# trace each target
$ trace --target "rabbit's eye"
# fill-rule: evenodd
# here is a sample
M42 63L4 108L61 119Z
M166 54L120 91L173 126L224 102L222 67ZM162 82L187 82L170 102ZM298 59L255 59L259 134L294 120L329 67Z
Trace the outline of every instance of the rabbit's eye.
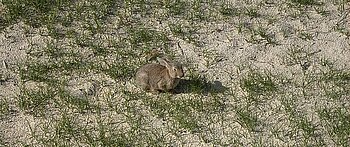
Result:
M175 71L178 69L174 68L174 72Z

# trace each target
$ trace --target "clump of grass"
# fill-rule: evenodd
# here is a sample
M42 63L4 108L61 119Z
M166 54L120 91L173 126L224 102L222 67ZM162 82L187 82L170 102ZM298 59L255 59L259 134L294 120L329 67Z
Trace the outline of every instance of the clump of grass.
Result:
M129 61L130 62L122 63L118 62L116 63L111 63L107 64L107 66L103 68L98 67L98 70L102 71L105 74L109 76L114 79L125 80L131 79L134 75L138 67L137 66L141 63L137 62L133 62Z
M51 83L55 83L59 81L60 75L71 75L73 71L82 70L86 69L87 67L87 63L78 58L69 58L67 59L61 59L58 61L45 62L35 61L30 61L20 66L19 71L19 73L21 80L26 81L31 80L29 81L44 82Z
M187 130L191 132L195 132L199 131L200 127L199 123L198 125L198 120L192 115L193 113L191 109L188 104L184 101L178 100L178 101L167 99L169 100L155 101L150 101L150 103L152 107L151 108L155 110L156 114L161 117L165 117L165 118L169 119L169 117L175 121L179 126L181 128Z
M50 83L45 86L39 86L35 89L29 89L25 87L21 88L20 94L17 98L17 103L19 108L24 111L35 116L46 116L47 112L46 110L52 108L59 107L63 110L65 109L74 110L78 110L78 112L82 113L93 110L97 109L97 106L92 104L89 100L87 96L83 96L79 97L78 96L74 96L67 90L63 89L65 83L58 83L54 84Z
M149 110L148 107L155 98L148 96L144 93L136 93L127 91L123 91L122 96L126 99L119 106L115 111L124 116L126 118L123 122L127 123L127 126L131 126L128 129L120 130L125 135L119 134L120 137L124 137L120 143L132 145L130 146L156 145L156 146L164 144L165 140L164 136L154 129L153 121L146 117L145 112L152 112L155 110ZM154 107L153 103L150 107ZM164 98L162 96L162 101ZM161 103L160 101L157 102ZM135 141L132 140L139 140Z
M173 1L165 1L165 7L170 15L173 16L180 16L186 13L186 7L190 6L189 5L186 1L180 0L177 0Z
M207 1L205 2L201 0L197 0L199 1L193 1L191 5L191 11L189 11L189 15L191 15L187 18L191 21L200 21L198 22L206 21L216 20L215 15L214 17L215 11L212 11L209 7L213 5L213 1Z
M52 83L56 83L62 80L61 76L71 75L77 73L84 73L87 69L91 69L92 67L91 65L92 63L86 59L81 58L81 53L72 49L69 49L58 46L56 42L47 42L46 47L40 48L31 48L28 52L30 59L25 62L20 64L19 66L18 72L22 81L30 81Z
M252 132L259 131L257 130L256 129L256 128L258 125L259 124L257 116L253 114L249 111L247 109L249 108L241 108L236 111L238 122L239 120L240 125Z
M72 2L69 0L46 0L34 1L18 0L12 1L14 0L5 0L1 2L7 7L8 11L5 15L7 15L6 18L6 25L8 25L21 19L25 22L34 27L39 27L46 22L47 22L49 14L55 13L60 9L69 5Z
M18 95L17 100L17 104L20 109L35 116L44 116L47 112L47 108L49 108L49 105L54 101L52 101L56 95L56 90L48 87L39 87L39 89L35 90L33 90L25 88L21 88L20 95Z
M350 37L350 31L347 27L342 24L336 24L338 25L334 26L334 30L335 30L343 34L348 38Z
M57 79L56 79L50 75L51 71L52 71L52 67L42 63L30 63L32 64L22 65L21 65L19 69L19 73L21 80L25 81L28 80L40 82L57 82Z
M169 25L171 32L176 36L184 40L197 46L202 46L203 44L203 43L199 41L198 37L196 36L197 32L200 29L197 26L193 25L185 25L181 23L176 23Z
M322 3L315 0L291 0L291 2L299 6L310 6L317 5L315 6L322 5Z
M252 18L257 18L261 16L258 11L257 9L253 8L247 8L245 12L245 16L246 15Z
M331 99L336 100L341 100L350 94L350 89L349 91L350 85L350 73L346 71L342 70L333 69L333 67L330 67L329 71L323 73L323 74L320 79L320 82L321 80L323 84L321 85L324 90L325 94L325 96Z
M350 133L350 124L349 119L350 121L350 115L348 110L347 112L347 108L343 107L344 108L339 108L333 109L327 108L319 110L318 113L320 117L322 120L326 121L326 126L329 128L328 133L332 136L334 137L333 140L337 145L341 146L345 146L349 145L350 141L349 139Z
M164 33L154 30L147 28L131 28L133 29L129 29L130 39L129 38L131 46L133 49L146 48L162 48L165 50L167 50L169 45L169 41L170 41Z
M306 32L303 32L299 33L298 37L304 40L313 40L313 38L312 34Z
M315 143L313 142L317 142L321 145L323 144L321 139L316 132L317 132L319 128L317 127L318 126L311 123L313 122L308 120L304 117L296 116L292 116L291 122L292 121L294 123L295 127L301 130L304 138L304 141L305 145L309 145Z
M259 28L256 33L259 35L266 41L266 45L277 45L277 40L276 42L275 36L276 35L267 33L267 30L262 28Z
M265 95L269 95L273 93L277 92L278 88L277 85L270 75L264 74L260 74L262 73L252 71L251 73L250 73L240 81L240 87L244 90L250 95L254 96Z
M191 112L190 107L186 107L188 106L184 103L180 101L181 102L176 103L173 105L172 106L174 109L174 111L170 111L169 113L172 113L171 117L177 122L180 128L187 130L191 132L199 132L201 126L195 116L190 114L193 114L193 112Z
M326 8L320 7L316 7L315 10L317 13L323 16L329 16L330 14L330 12L326 10L324 9Z
M299 111L300 107L298 102L300 99L300 95L299 93L295 91L291 91L289 94L285 93L283 94L287 94L282 96L281 105L282 103L285 112L284 114L288 115L289 128L287 129L282 126L282 130L283 130L287 131L284 136L288 136L291 139L295 139L295 135L301 136L298 142L296 142L296 145L309 146L321 146L325 145L325 137L318 132L324 131L322 127L320 127L321 123L315 123L315 122L312 117L306 116L303 111Z
M81 97L71 95L69 92L61 89L61 91L60 89L57 95L59 99L60 97L60 103L59 103L61 107L64 106L71 109L72 110L76 109L78 112L82 113L93 110L97 108L95 105L91 104L90 100L89 102L89 97L85 96L81 96Z
M10 113L10 106L9 102L5 99L0 99L0 118L3 116L5 116Z
M203 95L207 95L209 94L214 95L219 93L223 93L227 88L223 86L222 86L221 82L217 81L215 81L212 83L208 81L207 80L206 78L190 70L189 69L188 74L189 79L185 80L186 79L179 81L182 83L178 84L182 86L178 86L175 88L175 92L177 90L182 93L190 93Z
M32 142L33 140L32 145L36 145L53 146L77 146L84 144L83 142L82 133L80 133L84 130L76 121L76 117L74 117L70 114L66 113L62 113L59 118L52 119L48 119L48 123L38 125L33 128L31 128Z
M237 8L231 8L224 5L222 5L220 11L221 14L225 16L239 16L241 13L239 9Z
M290 48L288 48L288 50L286 60L287 63L286 64L290 66L293 65L300 65L300 66L303 71L305 71L310 67L311 57L312 57L317 53L321 51L315 51L309 52L311 51L306 51L306 50L299 46L294 46Z
M326 82L330 82L334 85L339 86L349 86L350 84L350 72L348 72L344 70L338 70L332 69L328 72L324 73L323 78L322 76L322 80Z
M79 134L80 134L80 129L76 126L78 126L74 121L74 119L69 116L67 115L69 114L64 114L60 120L58 120L56 125L55 126L55 133L60 141L62 141L62 143L68 143L77 139Z
M111 49L110 48L97 45L91 44L92 45L87 45L92 48L92 53L93 51L94 56L100 56L104 57L114 53L115 52Z
M159 118L173 122L176 127L171 129L178 130L184 130L195 133L195 132L199 133L203 133L206 127L201 124L211 122L209 116L210 115L220 114L225 108L224 100L220 97L216 97L205 99L199 95L197 98L181 98L175 99L170 96L172 95L164 94L164 97L157 99L142 99L145 105L150 107L150 108Z
M88 145L89 144L93 146L97 146L99 145L106 146L132 146L129 134L131 132L127 131L117 132L113 131L113 127L110 123L106 123L104 120L106 119L101 117L101 111L98 111L97 114L96 121L97 125L95 129L97 129L98 133L98 135L91 134L93 133L87 129L85 129L83 130L83 134L84 138L87 138Z
M265 45L278 45L277 40L276 42L275 35L273 34L271 34L267 32L267 29L260 27L257 29L251 29L252 33L251 38L250 36L250 40L246 40L250 43L252 43L256 44L265 42Z

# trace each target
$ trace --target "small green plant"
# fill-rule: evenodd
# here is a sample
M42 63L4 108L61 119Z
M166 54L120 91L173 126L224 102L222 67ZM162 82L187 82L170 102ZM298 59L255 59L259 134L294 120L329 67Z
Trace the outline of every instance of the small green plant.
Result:
M193 1L191 4L191 12L190 10L188 19L191 21L197 21L202 22L207 21L211 21L216 19L214 15L214 12L216 11L211 11L211 9L208 9L208 6L212 6L213 5L213 1L208 1L204 2L201 0L196 0L198 1Z
M337 1L332 2L336 5L338 5L338 10L343 13L344 12L346 11L346 6L349 1L350 0L341 0Z
M350 85L350 74L348 71L344 70L335 69L331 66L329 70L324 72L320 79L323 83L322 86L324 90L325 94L325 96L331 99L336 100L341 100L345 98L346 98L346 96L350 94L350 89L349 91Z
M320 52L320 50L316 51L311 51L311 52L306 50L301 47L296 45L290 48L288 48L287 56L285 60L286 64L290 66L293 65L300 65L300 66L304 71L308 69L310 67L311 57L313 57L316 53Z
M179 126L179 127L187 130L191 132L195 131L199 131L199 125L195 118L192 114L192 109L193 109L186 100L171 100L170 98L166 99L167 98L164 99L155 101L153 100L149 100L145 101L157 115L161 118L167 118L169 117L175 121Z
M317 13L323 16L329 16L330 14L330 12L326 10L322 7L316 7L315 10Z
M169 1L171 0L166 0L165 2L165 6L167 9L168 13L170 13L170 15L180 15L180 16L185 14L186 12L186 7L188 7L188 3L185 1L181 0Z
M19 69L19 73L21 80L25 81L28 80L40 82L56 82L57 80L49 74L52 71L52 67L42 63L30 63L27 65L21 65Z
M71 110L76 109L81 113L88 112L86 111L93 110L95 108L96 108L88 99L88 97L81 97L73 96L66 91L62 90L60 90L58 95L61 100L61 103L59 104L64 104L61 106L66 106L68 108L73 109Z
M261 16L258 11L257 9L253 8L247 8L245 14L246 15L252 18L257 18Z
M193 93L197 93L200 94L207 91L209 87L208 88L209 84L206 80L206 79L197 74L192 73L194 74L189 74L190 79L188 83L185 85L183 85L184 91L188 91Z
M342 21L338 23L332 28L335 30L343 34L349 38L350 36L350 31L346 26L346 25L345 21Z
M21 94L17 97L17 104L20 109L35 116L44 116L47 112L48 107L56 95L56 90L49 87L40 87L39 89L33 90L25 88L21 88L20 91Z
M258 117L253 114L249 112L251 111L246 110L244 110L248 108L241 108L236 111L236 112L238 119L238 120L242 127L243 126L248 130L252 132L258 131L256 130L256 126L257 127L259 123L257 118Z
M48 30L48 34L52 37L56 39L62 39L66 37L66 32L56 27L58 25L54 23L50 23L46 25L46 27ZM68 33L67 34L68 36Z
M349 72L342 70L333 70L335 69L332 70L328 72L324 73L322 80L326 82L331 82L336 86L350 86L350 72Z
M312 34L305 32L301 32L300 34L299 32L299 36L298 34L299 38L300 38L304 40L313 40L313 38Z
M186 25L179 23L175 23L170 25L169 24L171 32L176 36L190 43L192 43L197 46L201 46L202 44L198 39L196 35L199 28L196 27L198 26L190 25Z
M132 62L128 63L117 63L107 64L106 68L100 69L102 72L114 79L120 79L122 80L131 79L135 73L138 65L140 65L136 63L138 62Z
M330 109L328 108L322 109L318 111L318 113L322 120L326 121L326 126L329 128L328 133L335 138L332 140L335 141L336 144L340 146L347 146L350 142L349 138L350 134L350 121L349 123L350 115L348 110L347 112L347 108L343 107L343 108Z
M18 0L14 1L10 0L5 0L1 2L8 8L9 12L7 13L6 13L8 20L7 19L8 24L10 24L19 20L19 19L23 19L25 22L34 27L39 27L44 24L47 23L48 18L52 13L56 13L57 10L61 8L70 4L72 2L68 0L46 0L34 1Z
M101 113L101 111L98 111L97 114L97 119L96 121L97 125L98 135L94 135L90 130L84 129L83 132L83 136L85 136L85 138L89 138L88 140L89 144L94 146L98 145L107 146L131 146L129 138L126 133L124 134L120 132L113 132L112 127L113 129L113 125L110 124L110 122L106 123L105 120L105 118L102 118Z
M161 32L147 28L138 28L136 29L129 29L129 33L131 36L129 40L131 44L131 47L135 49L144 48L163 48L166 52L167 48L168 50L169 40L166 35Z
M252 72L248 74L245 78L241 79L240 87L248 93L248 95L254 96L263 95L269 95L273 93L277 92L278 88L277 85L270 75L260 73L252 71Z
M274 34L267 33L267 30L263 28L260 27L253 33L259 35L262 39L266 41L266 45L277 45L277 40L276 42Z
M54 61L43 63L45 62L38 61L34 61L27 63L26 63L20 67L19 72L19 73L21 80L25 81L29 80L39 82L55 83L59 81L60 75L68 75L72 74L72 71L79 70L83 70L87 68L87 63L78 58L71 58L67 59L61 59L58 61Z
M146 43L150 43L154 40L159 39L162 37L166 37L161 34L157 34L159 33L157 31L146 28L139 28L137 29L131 29L130 31L131 37L130 42L133 44Z
M301 6L316 5L320 5L323 3L319 2L315 1L317 0L291 0L291 2L297 5Z
M191 115L191 111L190 108L186 108L187 105L182 103L176 103L176 104L172 106L175 107L175 110L172 112L169 113L173 113L172 117L178 124L181 129L184 129L190 132L199 132L201 127L200 125L194 116Z
M79 137L81 134L81 130L78 125L73 118L68 114L63 114L61 118L56 122L58 123L54 126L55 132L55 139L59 142L56 142L62 145L66 144L66 145L76 142L74 141L78 141Z
M0 118L3 116L5 116L10 113L10 109L9 102L5 99L0 99Z
M318 136L317 135L316 133L318 129L316 125L312 124L310 120L309 122L305 117L300 117L297 116L293 118L297 120L292 120L292 122L294 122L297 128L301 129L303 131L303 135L306 140L310 139L314 139Z
M220 10L220 13L225 16L239 16L241 13L239 9L237 8L231 8L224 5L223 5Z

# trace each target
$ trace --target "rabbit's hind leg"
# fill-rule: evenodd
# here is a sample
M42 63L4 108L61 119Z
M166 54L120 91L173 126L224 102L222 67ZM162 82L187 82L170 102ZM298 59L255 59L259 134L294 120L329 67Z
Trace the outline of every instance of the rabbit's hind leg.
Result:
M150 88L148 75L144 73L137 73L136 76L136 82L141 89L145 90L149 90Z

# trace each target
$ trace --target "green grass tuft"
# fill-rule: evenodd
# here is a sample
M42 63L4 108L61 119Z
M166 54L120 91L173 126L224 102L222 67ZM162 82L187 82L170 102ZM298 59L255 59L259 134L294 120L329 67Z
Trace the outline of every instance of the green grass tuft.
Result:
M333 141L338 145L341 146L345 146L349 145L350 141L349 139L350 133L350 115L348 110L346 109L341 108L331 109L325 108L327 109L320 109L322 110L318 111L319 115L322 119L326 121L326 126L330 128L329 132L328 133L335 138L334 139Z
M0 99L0 119L4 116L8 115L10 112L10 106L9 102L5 99Z
M188 7L188 3L186 1L180 0L176 0L174 1L165 1L165 6L170 14L171 15L180 15L180 16L186 13L186 7Z
M323 4L322 3L315 0L291 0L292 3L302 6L319 5Z
M227 7L224 5L223 5L220 11L221 14L225 16L239 16L241 13L238 8L233 8Z
M57 93L56 93L55 89L50 88L46 87L40 87L40 88L36 90L32 90L25 88L21 88L21 94L18 96L17 101L18 99L17 104L20 109L26 112L35 116L44 116L46 115L49 104L52 103L54 98Z
M270 75L258 73L259 72L250 72L246 77L242 79L240 85L242 89L246 91L249 95L255 96L264 95L269 95L273 93L276 93L278 89L277 85Z
M34 27L39 27L48 20L49 14L54 13L60 9L61 9L66 6L67 6L72 2L69 0L38 0L34 1L18 0L5 0L1 2L8 7L6 8L10 11L7 13L7 20L5 20L7 26L8 25L21 19L30 25Z
M242 126L252 132L258 131L257 129L256 131L258 124L259 126L259 123L256 115L255 115L251 113L250 112L250 111L243 109L238 109L236 113L238 118L237 118L241 126Z

